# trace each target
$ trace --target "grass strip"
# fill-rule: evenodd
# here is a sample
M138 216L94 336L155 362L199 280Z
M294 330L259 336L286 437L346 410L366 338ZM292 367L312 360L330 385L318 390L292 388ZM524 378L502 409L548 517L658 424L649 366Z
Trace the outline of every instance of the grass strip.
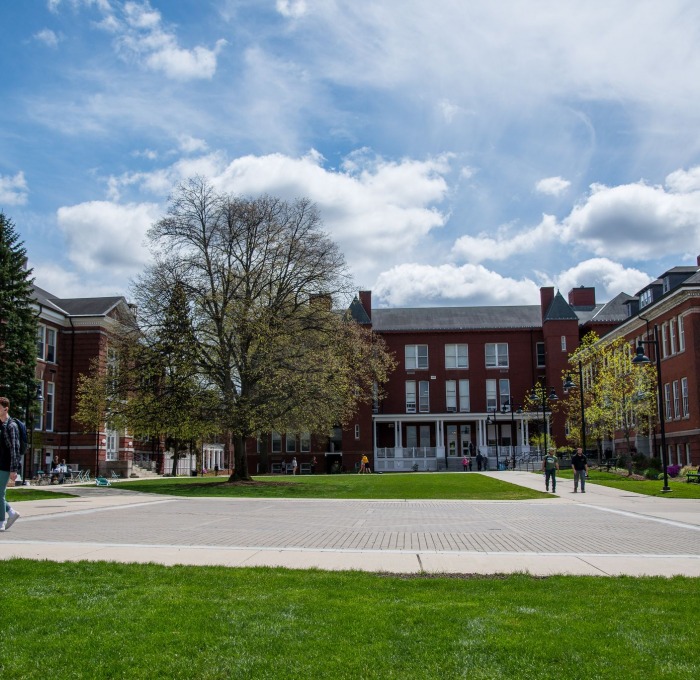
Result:
M25 501L45 500L59 498L75 498L74 494L41 490L33 487L21 487L17 488L8 488L6 491L6 499L9 503Z
M550 679L584 678L609 679L690 678L698 671L694 650L699 579L564 577L535 578L523 575L466 578L390 576L357 572L333 572L93 563L53 563L13 559L3 563L0 603L4 624L0 644L0 677L7 678L276 678L389 678Z
M588 480L589 482L619 489L623 491L668 498L700 499L700 483L687 483L686 478L680 479L669 478L669 485L671 492L662 492L663 480L639 480L604 471L590 470ZM563 470L557 473L561 478L573 479L573 470Z
M462 473L402 473L398 474L373 474L315 475L277 478L266 476L256 477L254 483L229 484L223 477L187 478L167 478L119 482L118 488L154 493L182 496L280 498L393 499L411 500L418 499L501 500L525 500L551 497L544 493L478 474Z

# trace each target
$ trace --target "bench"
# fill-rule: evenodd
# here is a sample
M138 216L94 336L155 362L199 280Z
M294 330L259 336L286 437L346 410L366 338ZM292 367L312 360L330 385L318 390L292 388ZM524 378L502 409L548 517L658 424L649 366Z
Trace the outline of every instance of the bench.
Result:
M311 474L311 464L309 463L301 463L300 468L300 474Z
M687 473L686 474L686 481L689 483L694 481L696 483L700 483L700 472L694 472L696 473L689 472Z

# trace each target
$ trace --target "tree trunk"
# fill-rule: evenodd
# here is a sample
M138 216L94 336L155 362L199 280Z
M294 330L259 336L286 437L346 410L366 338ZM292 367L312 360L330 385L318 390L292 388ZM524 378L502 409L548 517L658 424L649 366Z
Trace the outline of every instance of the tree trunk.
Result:
M246 438L237 434L234 439L234 453L235 467L228 481L250 481L251 479L248 469L245 446Z

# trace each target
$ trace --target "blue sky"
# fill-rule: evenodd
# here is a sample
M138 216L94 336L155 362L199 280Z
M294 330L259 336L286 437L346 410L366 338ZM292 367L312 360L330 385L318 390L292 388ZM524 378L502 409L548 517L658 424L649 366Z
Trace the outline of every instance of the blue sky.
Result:
M623 291L632 294L672 265L695 263L700 250L700 4L693 0L558 0L352 0L29 0L0 3L2 102L0 109L0 209L13 219L26 245L37 284L61 296L128 295L130 282L150 259L144 232L164 212L168 196L179 181L199 173L224 192L310 197L320 208L325 227L344 252L358 288L371 289L375 306L420 306L539 303L539 286L595 286L601 302Z

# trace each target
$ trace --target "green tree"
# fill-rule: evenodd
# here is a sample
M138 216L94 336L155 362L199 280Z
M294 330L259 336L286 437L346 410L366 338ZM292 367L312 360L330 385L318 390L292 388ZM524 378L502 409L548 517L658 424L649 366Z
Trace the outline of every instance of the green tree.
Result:
M26 268L26 251L18 236L13 222L0 211L0 392L9 398L13 406L12 410L15 415L21 416L30 399L36 392L35 380L37 320L32 308L33 294L32 270Z
M349 296L352 288L342 253L323 230L318 210L306 198L289 202L270 196L250 198L219 194L203 178L194 178L176 188L167 213L148 233L154 247L155 263L136 283L135 296L145 318L160 317L167 302L164 292L176 281L182 282L191 316L196 369L201 382L216 390L220 405L220 424L227 448L234 442L235 472L232 479L249 479L245 446L247 438L263 431L310 431L321 435L349 418L363 400L371 399L373 382L385 380L392 363L381 342L334 312L330 304L334 296Z
M570 376L575 376L578 382L578 365L580 360L583 374L584 405L587 433L600 444L605 438L613 438L616 432L621 434L626 443L627 452L631 449L631 440L634 433L648 429L655 419L656 400L655 395L655 370L653 366L640 369L632 365L632 350L628 341L622 336L602 342L593 332L584 337L580 346L569 357L571 368ZM580 396L578 390L569 393L563 404L569 423L569 440L576 445L580 444L581 418Z

